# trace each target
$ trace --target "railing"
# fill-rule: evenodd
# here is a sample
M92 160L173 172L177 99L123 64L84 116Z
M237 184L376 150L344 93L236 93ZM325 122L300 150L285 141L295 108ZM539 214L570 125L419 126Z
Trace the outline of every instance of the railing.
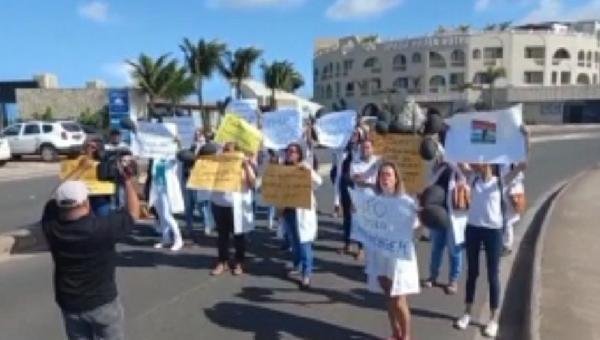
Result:
M442 61L430 61L429 66L431 68L444 68L446 67L446 63Z
M484 65L487 66L496 66L497 62L497 60L495 59L484 59Z
M452 61L451 64L454 67L464 67L465 65L465 61Z
M539 66L544 66L545 64L545 59L543 58L536 58L535 60L534 58L534 63Z
M406 71L406 65L397 65L399 66L394 66L393 69L395 71Z

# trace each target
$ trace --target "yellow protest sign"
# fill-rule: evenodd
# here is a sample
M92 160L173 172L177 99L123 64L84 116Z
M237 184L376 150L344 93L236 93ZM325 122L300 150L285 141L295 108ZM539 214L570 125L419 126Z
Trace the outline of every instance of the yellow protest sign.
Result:
M241 192L242 188L243 170L242 165L243 159L243 155L239 154L222 154L203 157L196 161L187 183L187 188L192 189L225 192Z
M216 134L215 139L218 143L236 142L239 148L244 151L254 154L260 150L262 139L262 132L247 122L242 118L234 114L229 113L225 115Z
M115 183L107 181L100 181L97 177L97 169L98 161L92 161L91 167L81 171L84 157L79 157L78 159L61 161L60 168L60 174L59 176L61 180L68 178L72 180L82 180L86 185L90 195L115 195L116 187Z
M383 159L396 163L403 177L406 191L411 194L420 193L424 188L426 181L426 163L420 155L420 146L423 139L417 135L388 134L384 135L374 134L371 137L373 141L374 151L376 155L382 156Z
M309 170L296 166L289 166L269 164L266 169L262 181L262 198L265 203L278 207L290 207L307 209L311 209L312 197L312 185L311 174Z

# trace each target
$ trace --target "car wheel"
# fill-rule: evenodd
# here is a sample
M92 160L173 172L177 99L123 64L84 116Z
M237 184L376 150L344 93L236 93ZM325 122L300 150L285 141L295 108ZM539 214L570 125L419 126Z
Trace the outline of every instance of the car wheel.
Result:
M49 145L45 145L40 148L40 155L43 161L48 162L52 162L57 160L58 158L58 153L56 149L53 146Z
M4 160L2 161L0 161L0 167L2 167L8 162Z

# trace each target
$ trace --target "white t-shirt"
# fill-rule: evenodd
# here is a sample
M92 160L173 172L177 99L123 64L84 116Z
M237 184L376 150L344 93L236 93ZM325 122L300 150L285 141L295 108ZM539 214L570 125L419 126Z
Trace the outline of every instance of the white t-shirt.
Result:
M350 172L350 176L359 175L363 175L364 179L367 184L375 184L376 182L377 174L378 170L377 163L379 161L379 157L373 156L369 160L365 160L359 159L351 163Z
M471 190L471 204L468 215L468 224L470 225L494 229L501 229L503 226L503 219L502 215L500 187L499 186L498 177L493 177L487 182L479 176L470 176L469 183L473 183Z

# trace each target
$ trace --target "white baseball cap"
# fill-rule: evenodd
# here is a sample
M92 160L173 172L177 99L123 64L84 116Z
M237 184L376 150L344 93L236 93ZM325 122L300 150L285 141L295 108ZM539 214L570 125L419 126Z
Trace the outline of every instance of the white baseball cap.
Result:
M62 208L72 208L82 204L88 199L89 192L84 182L80 181L76 181L70 180L71 181L66 181L59 186L56 191L56 201L58 206Z

